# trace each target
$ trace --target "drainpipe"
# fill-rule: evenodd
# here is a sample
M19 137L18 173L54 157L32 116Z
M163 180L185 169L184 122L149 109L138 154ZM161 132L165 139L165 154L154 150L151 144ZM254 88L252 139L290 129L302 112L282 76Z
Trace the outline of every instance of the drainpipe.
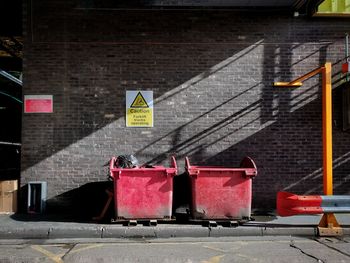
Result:
M10 80L22 86L22 81L19 79L18 79L12 75L1 69L0 70L0 75L1 75Z
M348 64L350 62L349 59L349 36L347 32L345 35L345 57ZM348 83L349 79L349 76L348 75L350 74L346 74L346 80Z

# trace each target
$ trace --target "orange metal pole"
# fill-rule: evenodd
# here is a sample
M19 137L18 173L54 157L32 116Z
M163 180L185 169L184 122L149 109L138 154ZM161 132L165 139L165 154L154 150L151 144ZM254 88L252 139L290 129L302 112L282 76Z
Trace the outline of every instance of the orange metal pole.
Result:
M325 195L333 195L333 182L332 151L332 95L331 72L331 63L325 63L325 64L322 70L322 111L323 133L323 190ZM318 234L321 236L338 236L344 234L334 214L332 213L325 213L322 217L319 223L318 228Z
M321 68L318 68L309 72L306 74L290 82L290 84L294 84L300 82L301 82L312 77L317 74L321 73L323 68L324 67L319 67Z
M323 190L325 195L333 195L333 175L332 158L333 160L332 151L332 98L331 63L327 62L324 66L316 69L290 82L275 82L274 86L296 87L302 85L302 81L307 79L319 73L322 73L322 117L323 159ZM318 234L321 236L327 236L342 235L343 232L333 213L324 213L318 226Z
M274 86L285 87L299 87L303 85L302 81L303 81L312 77L317 74L322 73L322 71L324 67L319 67L321 68L318 68L309 72L302 76L292 81L288 82L276 82L275 81Z
M322 73L322 107L323 139L323 190L325 195L333 195L333 183L332 152L332 96L331 73L331 63L327 62L324 66L311 71L308 73L292 81L288 82L275 82L274 85L276 86L293 87L301 86L303 81L317 74Z
M323 137L323 189L325 195L333 195L333 180L332 157L332 96L331 73L331 63L326 63L322 70L322 104Z

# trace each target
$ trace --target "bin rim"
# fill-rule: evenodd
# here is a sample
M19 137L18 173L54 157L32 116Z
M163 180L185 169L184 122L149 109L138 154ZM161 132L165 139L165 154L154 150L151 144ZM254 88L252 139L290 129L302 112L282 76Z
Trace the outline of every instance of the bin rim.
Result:
M255 163L251 157L247 156L243 158L240 164L240 167L234 168L234 167L212 166L203 166L191 165L188 157L186 155L185 160L185 168L187 172L188 172L190 176L195 176L195 177L199 175L201 171L206 172L223 172L242 173L243 178L244 177L248 177L252 178L256 176L257 174L257 168ZM211 175L207 175L205 176L209 176Z
M174 156L171 156L171 167L159 166L146 167L140 166L142 167L127 168L123 168L115 167L115 165L116 157L112 157L110 161L110 177L114 178L115 177L119 177L123 171L123 173L129 173L127 174L133 173L136 171L142 172L139 175L145 176L143 172L151 172L149 171L158 172L165 172L167 176L168 175L176 176L177 174L177 165L176 160ZM137 176L138 174L136 173L133 175Z
M224 170L233 169L231 170L235 169L252 168L257 170L256 164L255 163L251 157L247 156L245 156L242 160L240 164L240 167L228 167L217 165L207 166L191 165L188 157L186 155L185 160L185 168L191 169L190 168L216 169L216 168L221 169L226 169Z
M200 169L198 170L215 171L223 171L230 172L228 171L237 172L244 171L248 169L256 169L254 168L244 168L240 167L236 168L232 168L216 166L191 166L188 170L196 169L196 170Z

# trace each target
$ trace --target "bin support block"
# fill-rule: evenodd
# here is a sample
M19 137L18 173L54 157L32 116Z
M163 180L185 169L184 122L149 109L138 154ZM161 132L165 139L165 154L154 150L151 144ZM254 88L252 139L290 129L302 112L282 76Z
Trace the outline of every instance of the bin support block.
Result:
M137 226L138 223L137 220L129 220L128 222L128 226Z

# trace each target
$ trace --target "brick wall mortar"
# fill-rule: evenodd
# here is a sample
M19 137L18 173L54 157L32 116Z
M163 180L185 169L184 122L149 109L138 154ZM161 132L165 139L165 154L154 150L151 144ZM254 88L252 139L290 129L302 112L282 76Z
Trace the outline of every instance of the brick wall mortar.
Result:
M183 172L183 157L190 156L194 163L213 165L238 166L243 156L250 155L258 164L259 174L253 183L254 207L274 207L275 192L282 189L299 193L322 193L322 147L320 78L311 78L301 89L277 89L272 86L272 82L292 79L329 61L333 63L334 80L338 79L341 61L344 57L344 35L350 24L346 19L319 19L295 18L282 14L245 13L212 11L103 11L84 11L73 9L67 4L60 10L46 2L34 1L32 33L25 35L24 94L52 94L54 98L54 114L24 114L22 137L22 185L31 180L48 180L48 195L53 200L62 194L92 181L107 180L106 163L112 155L134 153L141 163L147 162L168 165L169 156L176 154ZM338 165L334 170L336 194L349 194L349 134L341 131L341 96L334 90L334 157ZM154 128L125 128L125 90L152 90L155 98L154 115Z

